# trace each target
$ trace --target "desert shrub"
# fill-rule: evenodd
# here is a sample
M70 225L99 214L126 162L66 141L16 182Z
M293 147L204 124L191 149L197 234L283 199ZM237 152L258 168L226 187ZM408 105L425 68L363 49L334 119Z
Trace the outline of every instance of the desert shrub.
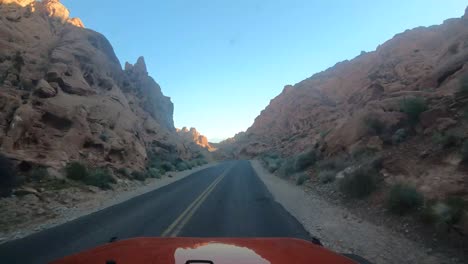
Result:
M325 170L335 171L338 172L345 169L351 165L351 162L347 160L343 157L339 156L334 158L327 159L321 160L323 161L318 162L317 166L320 171Z
M162 162L160 166L160 169L166 172L175 171L176 169L174 165L172 163L165 161L166 162Z
M160 179L162 175L161 174L161 173L158 169L154 168L150 168L148 171L148 177L153 178Z
M107 142L109 138L108 134L104 132L100 134L99 137L103 142Z
M462 160L464 163L468 162L468 140L464 142L461 149L461 154Z
M460 137L452 133L447 133L443 134L439 133L435 133L432 138L433 138L434 143L435 143L443 147L444 148L449 148L458 145L459 141L461 140Z
M410 212L420 207L423 203L424 199L422 195L418 192L415 187L404 184L397 184L392 187L388 196L387 200L387 204L390 211L397 214L402 215Z
M272 173L278 170L281 166L281 164L282 160L276 155L267 155L263 157L262 158L263 163L264 161L265 166L270 173Z
M14 165L9 159L2 155L0 155L0 173L1 171L0 178L0 197L5 197L10 195L14 187L16 187L16 172L14 166Z
M450 45L448 49L448 50L451 54L455 54L458 53L459 49L459 43L454 43Z
M115 180L108 170L104 169L95 169L90 171L88 175L84 180L83 182L88 185L94 186L106 190L106 189L110 189L113 187L110 185L117 182Z
M49 175L49 174L46 168L42 167L35 167L30 171L29 175L31 179L38 181L42 180L48 177Z
M418 97L415 97L411 98L407 98L403 99L400 103L400 110L408 116L408 121L409 121L411 125L416 125L419 121L419 120L421 113L422 113L428 109L427 104L424 98Z
M461 78L460 81L460 86L459 84L458 92L460 95L464 95L468 94L468 74L467 74Z
M306 173L300 173L297 177L296 181L296 185L303 185L305 182L306 181L310 178L309 177Z
M133 171L131 174L133 180L144 181L147 177L148 176L144 173L139 171Z
M119 170L118 168L116 172L121 175L126 177L130 176L130 173L128 169L126 168L120 168Z
M89 174L88 170L85 165L82 164L78 162L70 162L66 167L65 169L66 175L67 178L78 181L84 181L84 180L88 175Z
M405 141L408 137L408 133L406 129L402 128L399 128L392 136L392 142L395 146L396 145Z
M313 150L309 151L307 151L300 154L295 158L295 165L294 163L295 168L294 168L296 172L304 171L306 169L310 167L316 163L318 159L316 152Z
M351 197L356 198L363 198L369 195L377 189L378 181L378 173L376 169L370 166L362 166L357 169L339 181L339 187L342 192Z
M188 167L186 163L184 162L180 162L178 163L177 163L176 167L177 171L184 171L188 169Z
M295 164L294 159L290 158L289 158L282 162L281 166L278 170L278 174L282 177L286 177L285 178L289 177L295 173Z
M358 147L351 152L351 155L352 159L356 161L363 160L371 158L376 155L377 150L366 147Z
M462 199L458 197L449 197L443 201L435 202L428 204L424 209L421 216L423 221L427 223L434 224L438 227L446 227L450 228L459 223L462 218L464 213L467 208L467 202Z
M319 181L323 184L325 184L330 183L335 181L336 177L336 173L335 171L327 170L323 170L325 171L321 171L318 176L319 177Z
M365 125L366 125L369 132L369 133L377 135L379 135L383 133L385 129L385 124L381 121L378 119L374 117L368 117L364 119Z

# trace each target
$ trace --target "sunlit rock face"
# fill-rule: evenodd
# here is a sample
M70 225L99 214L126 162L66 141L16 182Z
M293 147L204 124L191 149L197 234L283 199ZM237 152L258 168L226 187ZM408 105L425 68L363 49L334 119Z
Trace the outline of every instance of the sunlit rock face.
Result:
M69 19L69 11L58 1L51 0L42 2L13 0L2 0L0 4L0 87L0 152L16 160L59 168L72 160L79 160L98 167L127 168L134 170L143 170L147 161L147 153L151 152L157 156L172 155L186 160L192 155L189 149L185 148L173 125L173 105L169 98L163 95L159 86L147 73L144 59L140 58L135 65L128 64L128 69L122 70L121 65L107 39L99 33L83 28L83 23L77 18Z
M202 135L194 128L190 128L190 130L186 127L181 128L183 129L177 129L177 133L187 142L190 142L197 145L210 151L214 151L215 149L208 141L207 137L203 135Z

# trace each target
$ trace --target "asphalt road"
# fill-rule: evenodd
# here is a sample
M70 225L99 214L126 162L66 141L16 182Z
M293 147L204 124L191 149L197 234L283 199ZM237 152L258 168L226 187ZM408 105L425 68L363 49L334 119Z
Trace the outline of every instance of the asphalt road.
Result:
M170 236L187 237L289 237L310 239L309 235L299 222L286 211L282 206L275 202L272 196L256 174L248 161L235 161L224 163L195 173L179 181L159 189L134 198L125 202L51 229L45 230L25 238L0 245L0 263L43 263L107 243L114 239L120 240L125 238Z

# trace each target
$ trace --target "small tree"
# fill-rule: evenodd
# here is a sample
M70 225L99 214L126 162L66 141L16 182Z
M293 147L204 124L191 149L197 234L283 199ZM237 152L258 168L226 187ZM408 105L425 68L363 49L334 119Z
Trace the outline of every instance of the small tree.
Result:
M411 98L406 98L401 101L400 110L408 116L408 119L411 125L416 125L419 121L421 113L422 113L428 109L427 104L424 98L418 97L415 97Z

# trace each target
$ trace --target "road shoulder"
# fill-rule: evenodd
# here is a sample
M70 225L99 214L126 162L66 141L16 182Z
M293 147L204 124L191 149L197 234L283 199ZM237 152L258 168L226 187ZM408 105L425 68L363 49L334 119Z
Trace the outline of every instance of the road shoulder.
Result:
M25 237L40 231L44 230L69 222L73 220L121 203L140 195L156 190L180 180L198 171L218 165L220 163L211 163L206 165L180 172L171 172L160 179L147 179L143 182L125 180L114 186L113 190L104 191L89 187L81 188L71 188L53 192L42 194L40 198L32 194L22 197L12 197L0 199L0 220L1 224L0 233L0 244L13 240Z
M348 210L328 202L313 192L307 192L302 188L271 174L259 162L255 160L250 162L259 177L265 184L276 200L280 204L299 221L310 234L321 239L325 246L335 251L360 255L376 263L382 264L399 263L425 263L430 264L445 263L447 259L438 255L431 255L430 250L384 227L375 225L357 217Z

